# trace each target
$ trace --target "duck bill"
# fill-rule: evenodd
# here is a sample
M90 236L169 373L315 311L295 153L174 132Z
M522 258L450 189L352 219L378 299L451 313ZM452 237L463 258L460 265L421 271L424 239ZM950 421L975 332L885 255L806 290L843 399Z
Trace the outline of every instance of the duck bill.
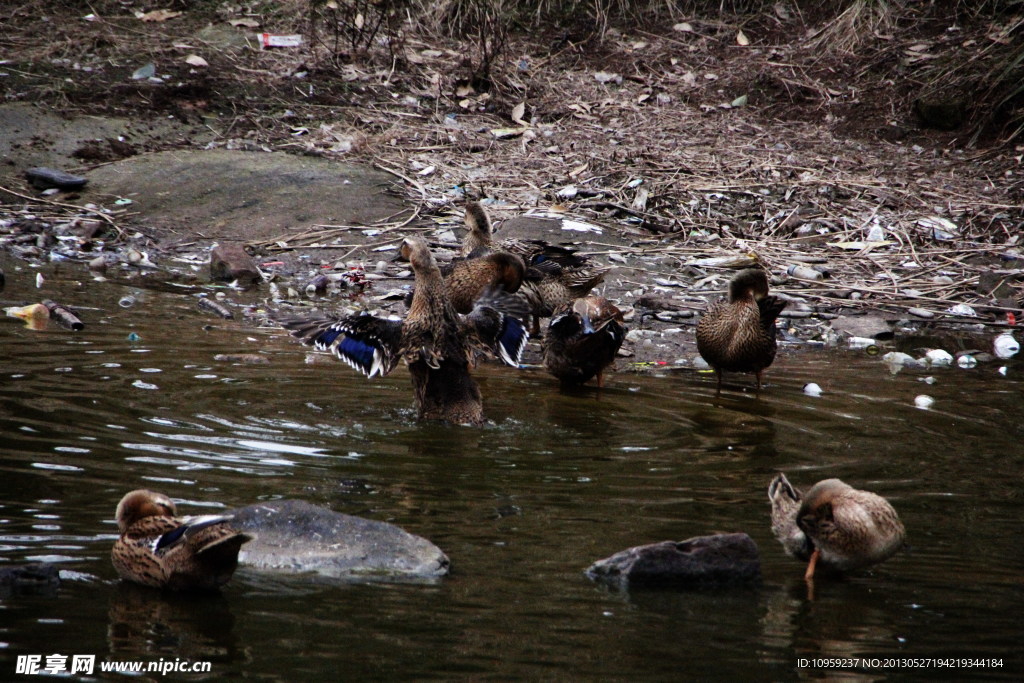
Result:
M807 568L804 577L806 581L811 581L813 578L818 560L821 552L816 548L811 554Z

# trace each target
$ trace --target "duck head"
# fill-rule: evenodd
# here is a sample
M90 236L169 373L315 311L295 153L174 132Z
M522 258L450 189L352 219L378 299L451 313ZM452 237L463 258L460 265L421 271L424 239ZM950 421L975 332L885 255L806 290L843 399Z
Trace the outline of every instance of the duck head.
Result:
M758 301L768 295L769 288L767 274L761 268L750 268L742 271L735 276L730 283L729 292L729 301L734 302L751 296Z
M127 494L121 499L116 510L116 518L119 530L122 534L136 522L141 519L151 516L176 516L176 505L165 495L145 489L138 489Z

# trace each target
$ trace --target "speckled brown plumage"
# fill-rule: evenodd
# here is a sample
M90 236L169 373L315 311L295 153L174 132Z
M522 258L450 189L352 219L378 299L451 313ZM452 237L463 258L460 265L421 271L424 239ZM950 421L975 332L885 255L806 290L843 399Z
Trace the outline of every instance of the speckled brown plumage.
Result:
M619 309L603 297L592 295L575 300L555 311L543 343L543 366L552 374L566 384L583 384L596 375L599 387L603 386L603 372L613 363L627 331L623 323L623 315Z
M838 479L821 480L803 495L780 472L769 485L769 498L772 504L772 531L788 553L798 559L810 561L805 576L812 579L817 564L836 571L852 571L885 561L898 552L904 545L905 529L893 507L882 496L853 488Z
M491 221L483 207L475 202L468 202L466 208L465 221L467 232L463 239L462 254L470 256L492 252L513 254L521 258L526 268L521 291L530 305L533 316L533 334L539 334L539 318L553 315L554 311L572 303L577 298L585 297L595 287L602 282L611 268L599 265L572 249L550 244L541 240L503 240L495 244L493 240Z
M452 302L441 273L426 243L417 237L403 241L402 254L410 261L415 277L415 289L404 321L387 320L368 315L355 315L338 319L288 320L280 323L306 343L332 352L355 369L370 377L388 374L402 359L407 363L412 381L419 419L478 424L483 421L482 401L477 385L470 375L470 369L479 355L497 356L509 365L518 366L528 335L516 316L526 313L511 295L498 289L491 289L476 298L468 315L460 316Z
M122 579L149 586L174 590L215 589L229 581L236 569L239 548L252 537L232 528L228 517L210 516L184 520L175 517L175 506L168 496L140 488L125 495L117 505L116 516L120 535L112 550L112 563Z
M523 260L519 256L509 253L497 252L453 261L440 268L449 300L459 313L468 314L473 308L476 301L486 292L498 288L512 294L520 290L525 271Z
M721 391L722 372L755 372L758 390L761 386L762 372L774 362L777 348L775 320L785 307L786 302L768 294L767 274L762 269L747 269L737 274L730 283L729 298L710 307L699 320L696 330L697 347L700 354L716 372L718 391Z

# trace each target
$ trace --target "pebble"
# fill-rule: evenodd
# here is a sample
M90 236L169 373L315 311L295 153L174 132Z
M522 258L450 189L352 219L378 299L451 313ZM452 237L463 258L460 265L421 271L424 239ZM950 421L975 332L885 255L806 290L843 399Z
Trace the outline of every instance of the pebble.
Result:
M925 394L922 394L915 397L914 401L915 407L920 409L927 410L935 403L935 399Z
M935 314L931 311L921 308L917 307L913 307L908 309L909 314L920 318L929 319L934 318Z

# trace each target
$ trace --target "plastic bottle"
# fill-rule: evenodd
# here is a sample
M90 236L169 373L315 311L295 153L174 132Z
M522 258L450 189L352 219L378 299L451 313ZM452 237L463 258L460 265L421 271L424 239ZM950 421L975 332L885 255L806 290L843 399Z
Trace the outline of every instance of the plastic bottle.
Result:
M823 280L823 274L815 269L801 265L792 265L787 268L787 274L798 279L813 280Z

